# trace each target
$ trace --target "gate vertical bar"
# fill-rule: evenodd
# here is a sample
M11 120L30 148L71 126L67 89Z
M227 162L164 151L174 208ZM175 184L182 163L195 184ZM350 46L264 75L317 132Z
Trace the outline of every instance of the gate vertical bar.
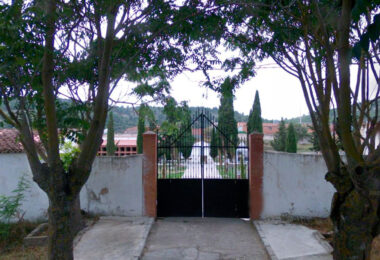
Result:
M203 110L202 108L201 125L201 176L202 194L202 218L204 218L204 115Z

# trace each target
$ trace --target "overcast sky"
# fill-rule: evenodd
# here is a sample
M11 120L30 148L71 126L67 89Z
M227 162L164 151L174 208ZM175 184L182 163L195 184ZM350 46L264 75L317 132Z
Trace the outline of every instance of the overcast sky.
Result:
M235 94L234 107L236 111L246 114L248 114L252 106L256 89L259 91L262 113L262 117L268 119L276 119L297 117L303 114L309 114L306 106L298 79L290 75L278 67L273 65L269 68L258 69L255 77L248 81L237 90ZM199 86L199 82L204 79L201 72L193 73L186 72L178 76L171 82L172 86L172 96L178 101L188 101L190 106L219 107L220 101L218 94L212 91ZM269 59L262 64L274 64Z
M268 59L257 65L256 75L237 89L235 93L234 108L237 111L247 115L252 107L256 89L259 91L262 114L262 118L279 120L282 118L292 118L309 114L300 84L297 78L289 74L275 64L273 60ZM220 96L212 90L200 86L205 79L202 72L184 72L176 77L171 82L172 89L170 94L179 102L184 101L188 101L189 106L214 107L219 107L220 103ZM370 86L371 98L374 98L376 87L376 82L371 74L370 81ZM351 83L356 82L356 67L354 64L351 68ZM134 85L123 81L121 88L131 90ZM220 76L224 77L227 75L224 71L220 70L211 73L215 76ZM132 101L130 96L126 95L118 99L124 101ZM113 93L118 95L119 91ZM160 105L151 103L151 105ZM112 95L116 98L116 95Z

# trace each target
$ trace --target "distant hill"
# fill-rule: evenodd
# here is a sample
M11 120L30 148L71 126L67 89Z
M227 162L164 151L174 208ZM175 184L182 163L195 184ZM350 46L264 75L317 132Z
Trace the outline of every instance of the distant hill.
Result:
M113 112L114 120L114 124L115 132L119 133L123 132L127 128L132 127L137 125L138 117L135 111L132 107L113 107L111 111ZM194 115L202 108L206 113L211 115L217 122L218 112L218 108L212 108L190 107L191 114ZM156 121L159 125L166 120L166 116L163 112L163 107L150 107L154 113ZM246 122L249 116L235 111L235 117L236 121L241 122Z
M311 118L310 115L302 115L302 116L289 119L285 118L284 119L285 122L288 123L292 122L293 123L300 123L300 122L304 124L312 124ZM330 116L330 123L332 123L334 116L337 116L337 112L336 109L332 109L331 108L329 118ZM372 108L371 106L370 114L373 118L375 116L376 110L376 105L374 102ZM380 110L380 100L378 100L378 109ZM380 119L380 112L379 110L378 113L378 122Z
M116 106L110 109L112 110L114 117L114 127L116 133L120 133L124 132L126 128L132 127L137 125L138 117L135 111L132 107L122 107ZM207 113L211 115L217 122L218 114L218 107L211 108L191 107L190 108L192 115L196 114L199 109L203 109ZM310 115L302 115L301 117L297 117L288 119L286 118L284 119L286 123L297 123L312 124L311 120ZM161 124L166 118L163 112L163 107L151 107L152 110L158 123ZM249 116L235 111L235 118L237 122L247 122ZM0 116L0 128L4 127L9 128L10 126L2 122L2 118ZM263 122L270 123L274 122L278 122L280 120L263 119ZM330 118L332 119L334 115L334 110L330 110ZM375 111L374 105L372 110L371 108L371 114L374 115ZM69 102L66 100L62 100L62 102ZM1 106L4 108L4 105ZM380 100L379 103L380 108ZM13 104L10 105L13 106Z

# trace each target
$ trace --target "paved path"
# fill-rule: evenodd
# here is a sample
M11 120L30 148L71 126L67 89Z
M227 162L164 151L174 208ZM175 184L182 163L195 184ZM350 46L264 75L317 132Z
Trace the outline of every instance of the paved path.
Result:
M317 260L332 260L333 258L331 254L333 249L318 231L311 229L301 225L287 223L280 221L271 221L255 221L255 225L263 241L267 248L267 250L275 259L282 260L298 259Z
M76 244L74 251L74 256L75 260L127 260L138 259L141 255L147 237L150 229L153 222L153 218L141 217L101 217L99 221L93 226L84 232L83 236L79 236L79 240Z
M203 176L200 175L202 174L201 163L199 162L193 162L189 161L184 165L186 165L186 169L182 177L182 178L186 178L199 179ZM208 162L204 164L204 178L207 179L221 179L222 177L219 173L219 172L216 166L216 163L212 161L213 162Z
M147 260L215 260L221 259L226 260L238 259L245 260L269 260L264 247L254 226L250 222L237 219L215 218L166 218L157 220L154 225L148 238L142 259Z

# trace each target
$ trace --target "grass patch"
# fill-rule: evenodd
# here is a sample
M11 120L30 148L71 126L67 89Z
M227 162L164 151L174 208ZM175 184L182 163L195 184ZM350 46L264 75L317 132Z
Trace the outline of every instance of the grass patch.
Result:
M217 165L216 167L223 179L232 179L236 178L235 171L233 167L228 166L227 168L227 170L225 166Z
M17 223L9 223L11 224L0 223L0 231L7 230L6 236L4 232L0 237L0 260L11 259L47 259L47 247L23 247L23 238L41 223L24 221Z
M314 146L311 144L298 144L297 147L297 153L308 152L313 152L313 150L311 148Z
M312 149L311 151L312 145L313 144L305 143L307 144L302 144L298 143L297 146L297 153L312 152L314 151ZM264 143L264 151L275 151L268 140L265 140Z
M168 179L181 179L186 169L186 167L184 166L171 165L170 167L166 166L165 172L165 176L163 176L163 167L164 166L160 165L158 167L158 178L161 179L163 178Z
M236 167L232 165L228 165L227 168L223 165L217 165L216 167L223 179L236 179L240 170L240 165L239 163ZM241 179L246 179L248 174L247 169L248 168L246 164L244 168L243 174L241 174Z
M302 218L298 218L291 221L295 224L300 224L308 227L312 229L316 229L317 230L323 234L330 232L333 230L333 225L330 219L328 218L308 218L306 219Z

